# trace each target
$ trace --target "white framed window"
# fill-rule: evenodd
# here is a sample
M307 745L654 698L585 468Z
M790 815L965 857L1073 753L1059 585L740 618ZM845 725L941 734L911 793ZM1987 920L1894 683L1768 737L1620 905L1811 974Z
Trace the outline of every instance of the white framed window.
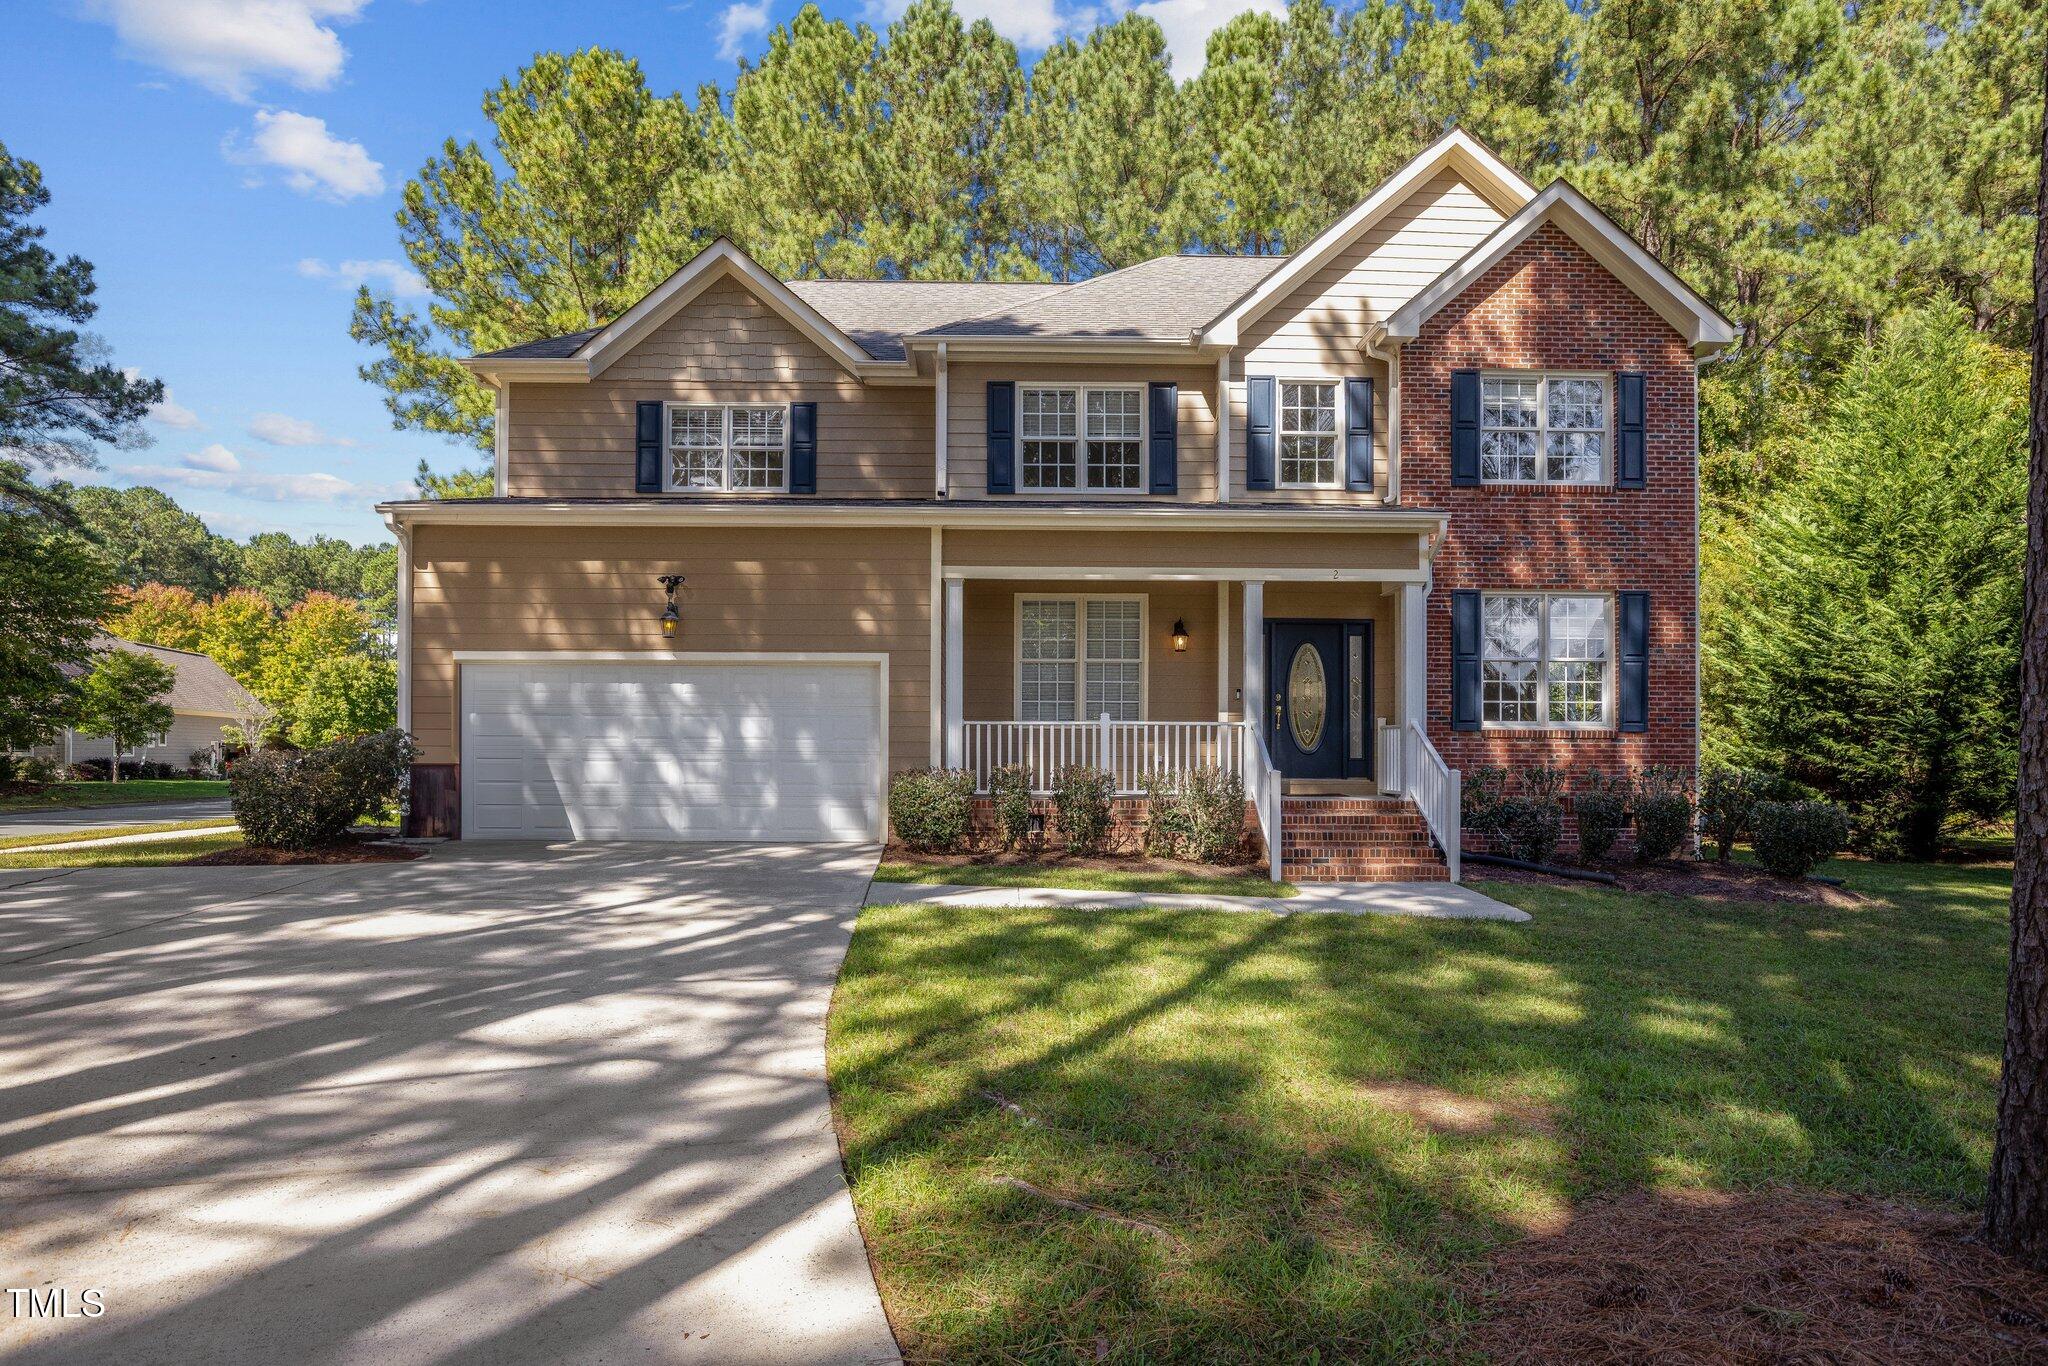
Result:
M1600 375L1546 374L1500 374L1481 377L1480 478L1485 483L1598 484L1605 482L1610 407L1608 378Z
M1143 720L1145 659L1145 599L1086 595L1062 597L1020 596L1016 599L1017 649L1016 713L1018 721L1087 721L1107 712L1114 721Z
M1020 489L1036 491L1142 492L1145 407L1143 387L1019 385Z
M1340 382L1314 380L1292 381L1278 381L1278 456L1277 485L1282 488L1335 488L1343 486L1340 443L1342 398Z
M788 410L786 406L739 404L722 405L670 404L666 406L669 490L730 489L758 491L785 491L788 484Z
M1613 691L1611 599L1603 595L1548 593L1487 593L1482 596L1481 683L1482 722L1488 726L1606 727L1612 715Z

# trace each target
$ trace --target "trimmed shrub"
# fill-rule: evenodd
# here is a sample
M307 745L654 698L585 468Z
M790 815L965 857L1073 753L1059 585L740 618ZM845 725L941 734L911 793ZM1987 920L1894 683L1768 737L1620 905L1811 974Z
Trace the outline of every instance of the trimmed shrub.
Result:
M1693 828L1694 814L1686 769L1674 766L1653 766L1643 772L1636 784L1635 814L1636 860L1640 863L1650 863L1670 858L1682 848Z
M1531 796L1518 794L1506 798L1501 802L1498 827L1492 833L1505 855L1534 863L1548 863L1563 838L1563 807L1554 796Z
M961 770L925 769L901 771L892 777L889 792L889 819L898 841L918 852L951 852L963 846L968 833L973 785L973 775Z
M1606 861L1623 830L1627 827L1633 784L1625 773L1609 776L1596 769L1590 772L1574 794L1573 806L1577 821L1579 856L1582 861L1592 863Z
M1110 828L1114 781L1106 770L1084 765L1067 765L1057 772L1051 797L1055 819L1068 852L1078 855L1093 855L1102 851Z
M1760 774L1754 770L1728 765L1716 764L1703 769L1700 778L1698 814L1702 837L1714 843L1717 862L1729 862L1733 845L1751 829L1754 808L1758 801Z
M59 781L62 775L62 766L53 759L32 755L16 756L13 762L13 781L30 786L46 786Z
M1176 774L1152 775L1147 781L1150 810L1146 846L1149 853L1216 864L1240 861L1244 842L1244 793L1241 779L1216 767L1203 767Z
M236 765L230 777L230 799L237 822L253 845L300 850L338 843L359 819L397 800L418 748L403 731L391 730L298 752L253 754Z
M989 792L998 826L999 839L1004 849L1015 849L1031 842L1031 799L1029 787L1029 771L1022 765L1005 765L992 770L989 780Z
M1503 766L1477 766L1465 773L1460 792L1462 829L1478 834L1492 834L1498 831L1501 818L1501 807L1507 796L1508 772Z
M1758 860L1768 871L1783 877L1802 877L1819 863L1837 853L1848 840L1849 829L1846 813L1833 803L1815 800L1757 802L1753 811L1752 845Z
M1461 827L1492 838L1502 853L1512 858L1541 863L1550 860L1562 838L1564 812L1560 797L1566 784L1564 771L1540 764L1519 769L1512 777L1505 768L1481 765L1465 777L1461 793Z

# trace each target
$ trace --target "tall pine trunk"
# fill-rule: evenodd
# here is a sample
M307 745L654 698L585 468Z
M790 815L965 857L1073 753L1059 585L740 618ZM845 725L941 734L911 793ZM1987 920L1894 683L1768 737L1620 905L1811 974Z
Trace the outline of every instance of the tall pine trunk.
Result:
M2042 176L2038 188L2032 343L2029 506L2021 701L2022 720L2007 1015L1997 1134L1988 1193L1985 1232L1992 1247L2048 1270L2048 119L2044 119ZM2044 64L2044 102L2048 102L2048 64Z

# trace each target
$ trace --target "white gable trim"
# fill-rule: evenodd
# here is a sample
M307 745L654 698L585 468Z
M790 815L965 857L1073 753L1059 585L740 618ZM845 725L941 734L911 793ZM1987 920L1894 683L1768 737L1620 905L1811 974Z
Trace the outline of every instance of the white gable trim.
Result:
M1650 254L1565 180L1556 180L1459 261L1390 316L1384 326L1386 336L1397 343L1415 338L1423 323L1547 222L1554 223L1684 336L1699 356L1733 346L1740 334L1732 323Z
M1412 159L1384 183L1372 195L1290 257L1241 300L1201 331L1200 342L1205 346L1236 347L1241 329L1287 296L1402 201L1416 187L1447 166L1461 174L1502 213L1511 215L1535 197L1535 189L1476 139L1460 129L1453 129Z
M844 333L731 242L721 237L579 348L576 358L585 361L593 378L718 280L730 277L744 281L756 295L853 374L874 363L872 358Z

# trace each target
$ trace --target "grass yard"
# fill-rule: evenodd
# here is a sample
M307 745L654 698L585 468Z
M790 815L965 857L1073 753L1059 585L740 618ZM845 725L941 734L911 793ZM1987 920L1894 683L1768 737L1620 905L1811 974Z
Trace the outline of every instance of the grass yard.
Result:
M851 1182L884 1297L907 1351L915 1361L1309 1361L1453 1357L1480 1308L1458 1288L1495 1248L1560 1226L1589 1197L1637 1190L1735 1192L1783 1184L1963 1208L1979 1199L1990 1153L2001 1030L2010 866L1842 864L1825 869L1876 900L1854 911L1798 904L1702 904L1602 890L1491 883L1483 889L1533 912L1530 925L1335 917L870 908L862 913L830 1017L829 1065Z
M22 853L0 852L0 871L31 869L109 867L154 867L178 864L195 857L243 845L243 835L238 829L222 833L129 844L93 846Z
M34 794L0 796L0 812L66 809L225 797L229 793L226 780L196 779L130 779L118 783L94 781L56 783Z
M1131 871L1064 865L883 862L875 874L875 881L914 884L1007 887L1056 887L1080 890L1163 894L1196 893L1290 898L1298 893L1291 883L1274 883L1264 875L1223 876L1154 871Z
M231 817L211 817L193 820L159 822L100 828L59 830L40 834L0 837L0 851L38 845L85 842L137 835L166 833L184 830L212 829L233 823Z

